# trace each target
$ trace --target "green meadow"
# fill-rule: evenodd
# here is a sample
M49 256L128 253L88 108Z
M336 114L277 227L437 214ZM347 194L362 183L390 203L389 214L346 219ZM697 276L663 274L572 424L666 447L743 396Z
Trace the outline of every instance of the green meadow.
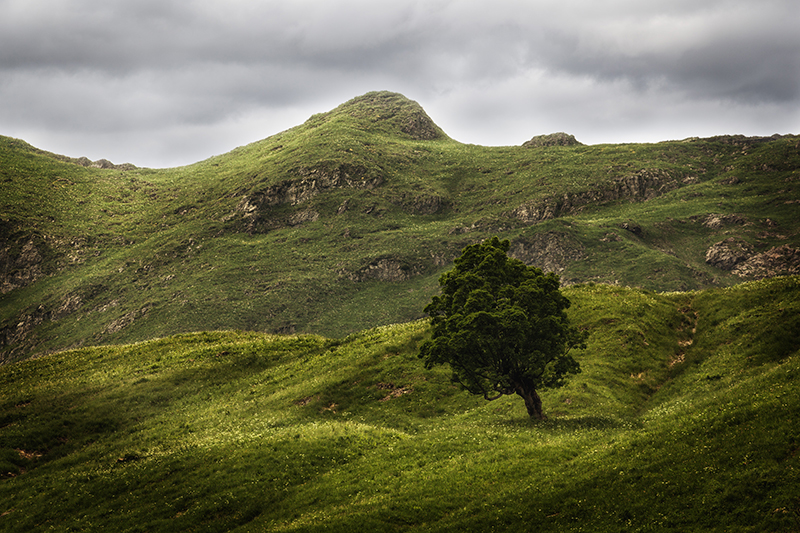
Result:
M519 397L507 397L491 402L464 393L451 383L446 367L425 371L416 350L429 333L427 320L375 327L339 339L307 334L279 335L231 330L180 334L131 344L86 347L0 367L0 530L12 532L49 531L282 531L286 532L371 531L720 531L800 531L800 379L798 277L780 277L728 287L669 293L592 283L566 287L572 322L590 332L588 348L576 355L583 369L563 388L542 393L547 421L531 422Z

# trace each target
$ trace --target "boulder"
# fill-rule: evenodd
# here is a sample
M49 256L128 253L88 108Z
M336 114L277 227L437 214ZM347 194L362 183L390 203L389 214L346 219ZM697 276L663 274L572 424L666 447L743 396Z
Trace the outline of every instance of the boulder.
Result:
M509 256L522 261L528 265L535 266L547 272L554 272L559 273L565 270L572 262L582 259L585 255L583 245L568 234L559 232L545 232L513 241L509 250Z
M343 271L340 273L353 281L360 282L373 280L394 282L399 281L405 281L416 275L420 274L422 270L420 266L414 266L401 259L389 257L377 259L355 272L349 272Z
M555 133L536 136L522 144L523 147L531 148L540 147L565 146L582 146L583 144L576 140L575 136L562 132Z
M740 263L733 269L733 273L741 277L753 277L758 279L786 275L796 275L800 274L800 250L787 245L774 247L767 251L753 256L746 260Z
M733 270L738 264L747 260L753 253L752 247L748 242L738 238L730 237L711 246L707 251L705 259L706 263L723 270Z

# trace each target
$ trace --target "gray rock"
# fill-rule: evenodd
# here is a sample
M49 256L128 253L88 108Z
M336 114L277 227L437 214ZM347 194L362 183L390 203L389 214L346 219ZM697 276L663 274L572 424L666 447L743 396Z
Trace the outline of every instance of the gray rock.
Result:
M356 272L342 272L342 274L354 281L361 282L370 280L394 282L407 280L416 275L421 274L422 268L412 266L397 258L382 258L373 261Z
M730 237L711 246L707 251L705 259L706 263L723 270L733 270L738 264L747 260L753 253L752 247L748 242L738 238Z
M547 272L554 272L559 273L565 270L572 262L582 259L585 255L583 245L566 233L554 232L546 232L512 242L509 251L509 256L522 261L528 265L535 266Z
M555 133L536 136L522 144L523 147L533 148L538 147L565 146L582 146L583 144L576 140L575 136L562 132Z
M678 179L667 171L660 169L641 169L635 173L615 179L612 183L602 188L566 194L561 197L549 197L524 203L508 214L513 217L527 224L535 224L541 221L576 213L586 206L592 204L599 204L626 199L632 202L640 202L654 198L680 187Z
M795 275L800 274L800 250L787 245L774 247L767 251L753 256L742 262L737 264L733 271L733 273L741 277L751 277L759 279L784 275Z

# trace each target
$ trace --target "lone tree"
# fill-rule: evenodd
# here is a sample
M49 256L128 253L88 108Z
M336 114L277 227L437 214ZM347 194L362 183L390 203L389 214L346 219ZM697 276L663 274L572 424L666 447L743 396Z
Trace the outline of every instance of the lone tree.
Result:
M419 357L424 359L427 369L448 362L453 372L453 380L470 392L491 400L515 393L523 398L529 415L533 418L545 419L538 390L561 387L565 382L567 374L580 372L580 365L569 353L572 348L584 348L587 335L570 325L565 312L571 302L559 292L559 278L553 273L545 274L539 269L507 256L510 241L494 238L465 248L452 269L440 277L441 296L435 296L424 311L431 316L432 338L421 345Z

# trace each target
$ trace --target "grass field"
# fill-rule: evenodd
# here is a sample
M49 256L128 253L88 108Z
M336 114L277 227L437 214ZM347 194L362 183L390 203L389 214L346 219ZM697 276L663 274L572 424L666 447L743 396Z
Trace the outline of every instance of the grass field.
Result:
M566 288L572 321L591 332L588 348L578 356L583 370L563 388L542 394L547 421L532 423L520 398L508 397L490 403L464 393L450 383L447 368L425 371L415 352L429 331L425 320L369 329L338 339L309 335L273 335L235 331L190 333L126 345L88 347L0 367L0 528L4 531L548 531L798 531L800 527L800 414L798 332L800 278L786 277L700 291L667 293L599 284L584 284Z
M0 531L52 531L320 531L644 531L800 532L799 276L781 276L800 247L800 141L797 136L751 139L734 136L646 144L540 147L485 147L450 140L417 104L393 92L364 94L285 132L189 166L171 169L95 168L3 136L0 143ZM560 274L574 323L590 332L588 348L577 355L583 371L562 388L541 393L548 420L532 423L517 396L487 402L457 389L445 367L426 371L416 352L431 332L421 310L438 291L437 280L463 247L495 235L508 240L517 256ZM790 262L744 277L705 261L711 245L728 239L752 256L783 246Z

